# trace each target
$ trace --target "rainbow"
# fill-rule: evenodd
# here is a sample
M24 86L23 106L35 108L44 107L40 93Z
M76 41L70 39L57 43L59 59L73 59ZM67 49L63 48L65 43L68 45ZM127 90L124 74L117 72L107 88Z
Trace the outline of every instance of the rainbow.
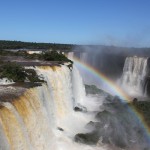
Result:
M104 75L103 73L96 69L92 66L83 62L76 57L73 57L73 61L80 67L84 70L92 74L93 76L93 77L97 78L102 81L110 88L111 88L114 93L118 96L125 102L130 102L132 101L131 97L128 96L116 83ZM137 116L138 121L140 122L142 126L145 131L148 138L150 141L150 128L145 121L144 117L135 109L135 107L130 105L131 110L131 114L132 113L136 116Z

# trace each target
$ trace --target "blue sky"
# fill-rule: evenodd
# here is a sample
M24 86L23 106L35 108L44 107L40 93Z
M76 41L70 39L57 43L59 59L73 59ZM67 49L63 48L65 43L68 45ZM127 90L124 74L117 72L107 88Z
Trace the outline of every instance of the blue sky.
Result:
M85 44L104 44L111 45L128 46L145 47L150 46L150 0L0 0L0 39L42 42L68 43Z

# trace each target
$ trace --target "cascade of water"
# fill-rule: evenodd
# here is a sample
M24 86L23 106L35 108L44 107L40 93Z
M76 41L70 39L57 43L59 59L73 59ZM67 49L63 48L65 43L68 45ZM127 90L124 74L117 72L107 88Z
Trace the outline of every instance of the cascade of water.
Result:
M88 114L79 112L77 113L73 111L73 99L75 99L75 104L80 103L78 104L84 105L85 97L86 99L84 85L81 77L76 67L74 66L72 72L66 65L52 67L48 66L42 67L34 67L35 71L47 82L42 84L42 86L36 87L29 89L21 96L11 102L5 102L1 103L0 112L0 148L8 150L21 150L47 150L51 149L56 150L68 150L70 149L75 150L79 149L88 150L104 149L99 147L94 147L82 145L73 142L72 139L76 133L85 132L84 126L92 119ZM59 131L58 128L64 131Z
M123 88L129 92L134 95L134 93L138 94L143 95L142 90L143 92L143 86L144 82L147 72L147 58L142 57L138 57L134 56L135 57L128 57L126 58L123 70L123 73L121 79L121 83Z
M3 150L10 150L10 148L7 137L5 135L5 131L4 131L2 126L1 123L2 122L0 117L0 149Z
M54 68L48 67L38 67L37 70L38 74L42 74L47 83L52 100L51 104L53 104L53 110L54 108L53 114L54 112L54 118L57 118L57 123L55 124L59 124L59 120L64 117L68 114L70 114L73 109L73 97L72 92L71 73L68 67L64 66L60 66L62 67L52 67Z
M2 127L4 132L0 132L1 134L4 133L9 143L11 149L30 149L45 150L50 149L51 145L53 147L52 143L57 142L53 138L54 136L53 129L56 129L59 125L59 121L63 118L70 114L73 110L72 96L71 77L71 72L68 67L64 66L59 67L36 67L35 69L38 74L41 74L46 82L42 86L27 90L24 95L13 101L12 104L8 102L6 103L2 103L3 106L0 110L0 123ZM7 145L5 148L7 149Z
M49 125L48 116L44 106L43 105L42 101L40 100L40 96L38 92L39 90L38 88L42 88L43 87L39 87L34 89L31 89L24 93L25 94L18 99L12 102L12 104L8 102L7 103L3 103L3 107L4 108L0 109L0 113L1 123L6 136L8 140L10 145L10 149L18 150L23 149L23 150L30 149L44 150L49 148L51 143L49 139L53 139L53 134L51 129Z
M73 60L74 54L74 52L68 52L67 57L69 58L67 59Z
M72 72L73 81L72 79L73 87L73 92L75 100L75 105L78 104L84 105L85 95L86 95L85 92L85 88L81 77L79 73L79 72L75 66L72 68L74 68Z

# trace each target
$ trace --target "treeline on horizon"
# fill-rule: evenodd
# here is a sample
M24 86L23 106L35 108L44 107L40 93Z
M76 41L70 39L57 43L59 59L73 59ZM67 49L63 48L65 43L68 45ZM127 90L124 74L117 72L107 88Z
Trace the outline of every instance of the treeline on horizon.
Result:
M137 55L150 56L150 47L143 47L139 48L133 47L124 47L109 45L85 45L69 44L51 43L42 43L32 42L14 41L4 40L0 40L0 50L17 50L21 49L26 50L26 49L37 50L48 50L52 49L53 50L70 51L74 51L74 50L79 52L84 51L99 52L103 52L107 54L122 55Z
M30 42L14 41L0 40L0 50L7 49L41 49L39 50L44 49L44 50L46 49L59 50L70 51L73 47L75 45L71 44L67 44L51 43L42 43Z

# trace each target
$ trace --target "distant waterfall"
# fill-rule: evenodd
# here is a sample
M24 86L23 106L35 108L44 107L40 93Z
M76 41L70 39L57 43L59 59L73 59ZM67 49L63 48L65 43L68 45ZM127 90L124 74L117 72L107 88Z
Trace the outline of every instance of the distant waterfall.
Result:
M74 52L69 52L65 55L71 60L73 60L74 54Z
M89 59L88 53L87 52L84 52L80 53L80 60L85 63L88 63Z
M121 79L121 84L124 89L129 92L129 93L134 95L135 92L138 95L143 95L144 84L146 75L147 75L147 62L148 58L143 57L139 57L135 56L133 57L128 57L126 58L123 70L123 73Z

